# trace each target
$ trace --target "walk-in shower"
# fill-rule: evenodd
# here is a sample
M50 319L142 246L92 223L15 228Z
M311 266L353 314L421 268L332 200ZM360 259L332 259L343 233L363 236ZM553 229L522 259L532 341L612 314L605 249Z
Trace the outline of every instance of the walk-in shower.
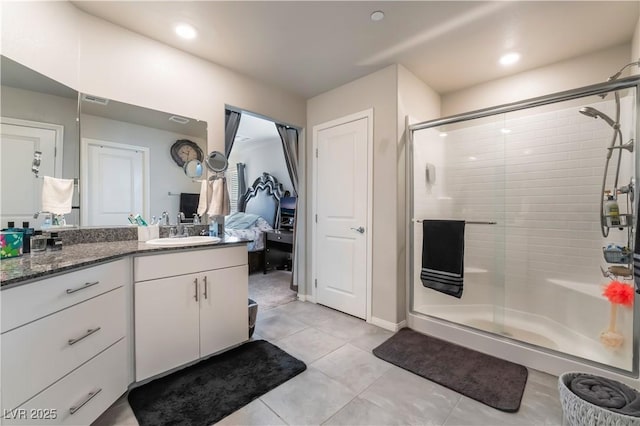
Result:
M407 172L409 240L409 327L557 374L568 369L588 369L627 377L638 376L638 355L639 311L636 306L613 309L602 288L613 280L633 286L632 253L636 215L634 201L638 151L633 149L638 129L638 99L639 77L618 78L622 70L605 83L408 126ZM421 280L423 219L465 220L464 289L460 299L426 287ZM604 345L599 335L608 328L614 310L616 331L621 335L619 348ZM618 204L613 210L610 198Z

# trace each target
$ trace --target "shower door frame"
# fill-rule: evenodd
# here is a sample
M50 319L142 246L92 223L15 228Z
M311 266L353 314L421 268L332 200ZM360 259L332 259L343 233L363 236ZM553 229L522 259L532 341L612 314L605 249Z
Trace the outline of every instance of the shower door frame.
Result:
M470 333L471 343L484 347L479 349L490 353L489 347L478 339L489 337L507 343L534 350L552 357L560 357L571 362L592 367L594 372L600 370L618 374L622 377L639 378L640 312L637 302L633 305L633 341L632 370L630 371L551 349L539 346L430 315L414 311L414 244L414 227L418 218L414 218L414 132L435 127L522 110L603 94L618 90L635 88L635 103L636 113L640 112L640 76L632 76L617 80L605 82L510 103L417 123L409 125L408 116L405 121L406 147L406 173L407 209L406 213L407 233L406 237L411 249L407 256L406 269L408 290L406 295L408 325L413 328L414 319L428 319L446 327L454 327ZM635 146L634 153L635 165L634 177L637 194L640 171L640 149L637 144L640 133L640 119L637 115L635 125ZM561 370L555 371L552 367L548 372L560 375ZM545 370L541 365L529 365ZM640 213L635 211L636 221ZM634 221L633 232L637 228ZM637 205L635 199L633 207ZM550 360L545 364L551 364Z

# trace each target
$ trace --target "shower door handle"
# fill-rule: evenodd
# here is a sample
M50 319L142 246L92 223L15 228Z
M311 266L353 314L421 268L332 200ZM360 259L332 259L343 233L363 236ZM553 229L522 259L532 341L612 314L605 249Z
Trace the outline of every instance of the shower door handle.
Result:
M350 229L360 233L361 234L363 234L365 231L364 227L360 226L361 227L355 228L351 227Z

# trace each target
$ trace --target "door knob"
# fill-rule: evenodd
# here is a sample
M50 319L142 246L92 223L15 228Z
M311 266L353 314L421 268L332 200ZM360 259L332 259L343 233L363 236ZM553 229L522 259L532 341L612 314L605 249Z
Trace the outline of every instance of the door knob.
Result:
M350 229L351 229L362 234L363 234L365 230L364 227L360 226L361 227L355 228L351 227Z

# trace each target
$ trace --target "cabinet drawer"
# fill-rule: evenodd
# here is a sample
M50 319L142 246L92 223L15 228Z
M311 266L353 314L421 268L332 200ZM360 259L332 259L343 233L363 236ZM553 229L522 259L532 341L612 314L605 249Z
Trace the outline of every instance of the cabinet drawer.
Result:
M18 408L6 414L2 424L9 425L44 425L48 424L63 425L89 425L127 390L126 338L117 343ZM43 419L37 419L43 415L55 413L55 418Z
M266 232L267 240L272 241L280 242L290 244L294 243L293 242L293 233L287 232L268 232L267 234Z
M2 409L13 409L120 339L126 335L126 318L124 289L122 287L1 335L1 355Z
M134 279L136 282L200 272L215 269L244 265L248 263L248 252L245 245L230 247L222 247L182 252L174 252L166 254L144 256L134 257Z
M2 308L1 319L1 329L3 333L21 325L71 306L125 284L130 280L130 264L128 258L104 264L31 283L2 291L1 304Z

